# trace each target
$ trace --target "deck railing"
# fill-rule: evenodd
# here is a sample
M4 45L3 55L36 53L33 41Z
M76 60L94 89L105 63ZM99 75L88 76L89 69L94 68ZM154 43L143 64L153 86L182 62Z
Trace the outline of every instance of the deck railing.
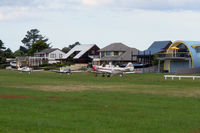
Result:
M160 58L190 58L191 57L189 53L187 52L178 52L176 53L163 53L157 54L157 57Z

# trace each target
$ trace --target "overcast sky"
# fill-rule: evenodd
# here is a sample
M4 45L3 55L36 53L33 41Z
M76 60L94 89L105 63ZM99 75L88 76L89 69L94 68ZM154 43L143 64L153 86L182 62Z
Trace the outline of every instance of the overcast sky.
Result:
M41 34L49 38L49 40L55 48L62 48L78 41L83 44L96 44L101 48L114 42L121 42L131 47L134 47L143 50L149 47L153 41L160 40L183 40L200 41L200 7L199 9L200 0L0 0L0 39L4 42L6 47L10 47L13 51L17 49L22 45L21 41L28 30L35 28L39 29Z

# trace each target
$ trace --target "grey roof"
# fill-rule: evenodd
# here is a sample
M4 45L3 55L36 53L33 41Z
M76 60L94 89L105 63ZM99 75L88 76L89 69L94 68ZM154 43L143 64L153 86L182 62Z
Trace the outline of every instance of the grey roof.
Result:
M60 50L57 48L51 48L53 49L48 48L46 49L45 49L40 52L34 53L37 54L48 54L56 50Z
M151 55L149 54L153 55L157 53L165 51L165 48L171 44L173 43L170 41L154 41L156 42L152 42L154 43L146 50L139 52L139 55L145 55L143 54L147 55Z
M75 52L79 52L74 58L74 59L78 59L83 55L94 46L96 45L94 44L85 44L81 45L77 45L73 48L66 54L64 58L66 59L72 54Z
M118 56L106 56L102 58L101 57L101 61L133 61L131 60L135 61L136 59L136 57L133 57L132 59L131 55L139 53L137 52L139 51L135 48L130 48L126 50L122 55Z
M100 52L105 51L127 51L130 47L127 46L121 43L113 43L99 50Z

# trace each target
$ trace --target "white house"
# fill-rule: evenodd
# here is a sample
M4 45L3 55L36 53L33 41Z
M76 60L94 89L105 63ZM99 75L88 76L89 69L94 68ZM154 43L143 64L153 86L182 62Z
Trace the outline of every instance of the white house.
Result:
M59 62L58 59L62 59L65 55L66 53L57 48L52 48L54 49L44 49L43 51L35 53L34 56L35 57L40 57L45 59L48 60L48 63L51 64Z

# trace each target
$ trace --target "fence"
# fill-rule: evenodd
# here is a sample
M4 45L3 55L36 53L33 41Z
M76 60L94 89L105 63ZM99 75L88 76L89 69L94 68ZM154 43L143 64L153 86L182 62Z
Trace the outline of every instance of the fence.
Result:
M183 69L178 69L176 73L177 74L200 74L200 68L181 68Z

